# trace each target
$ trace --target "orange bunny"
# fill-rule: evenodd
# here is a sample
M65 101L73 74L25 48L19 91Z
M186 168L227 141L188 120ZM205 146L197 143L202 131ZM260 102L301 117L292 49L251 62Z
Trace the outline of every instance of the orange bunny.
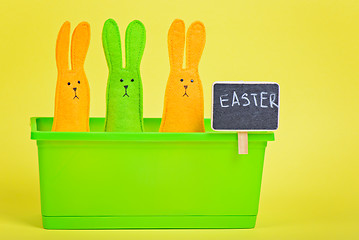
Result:
M55 110L52 131L81 132L89 131L89 100L90 102L89 86L84 69L84 63L89 45L90 37L90 27L88 23L84 22L80 23L75 29L72 36L71 45L71 69L69 69L68 58L69 51L70 23L66 21L62 26L59 32L56 45L56 58L58 73L55 101Z
M163 114L160 128L160 132L204 132L204 105L202 84L199 77L198 68L199 62L204 48L206 35L204 25L199 21L192 23L187 32L186 45L186 68L183 68L183 64L185 41L185 26L183 21L177 19L172 24L168 33L168 47L170 63L170 73L166 88Z

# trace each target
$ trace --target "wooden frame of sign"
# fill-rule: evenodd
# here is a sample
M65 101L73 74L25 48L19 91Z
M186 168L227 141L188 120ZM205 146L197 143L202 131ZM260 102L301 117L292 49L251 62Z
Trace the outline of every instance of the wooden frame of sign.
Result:
M212 111L211 126L214 131L223 131L238 132L238 150L239 154L248 154L248 131L262 131L277 130L279 123L279 84L272 82L251 82L235 81L231 82L227 81L221 82L213 82L212 89Z

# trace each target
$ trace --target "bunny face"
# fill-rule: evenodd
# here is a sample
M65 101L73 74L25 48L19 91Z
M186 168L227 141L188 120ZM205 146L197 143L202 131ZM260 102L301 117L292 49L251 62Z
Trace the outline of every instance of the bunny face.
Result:
M143 118L142 114L143 110L142 84L140 72L140 64L145 45L146 34L144 26L141 22L136 20L130 23L126 30L126 38L125 42L126 54L126 67L122 67L122 60L121 41L118 27L116 22L112 19L108 19L104 25L102 38L106 58L109 70L109 74L107 86L105 131L128 132L139 132L143 131Z
M182 97L184 102L186 99L190 101L192 100L186 98L192 98L190 99L196 98L200 95L198 95L202 90L202 84L201 84L198 72L193 71L190 69L180 69L182 70L178 71L171 72L169 79L171 79L171 84L167 85L174 93L178 99L180 101Z
M185 41L185 26L183 20L175 20L171 26L168 35L168 47L170 63L170 73L166 88L163 115L160 130L162 132L204 132L203 91L198 71L198 65L201 57L205 42L205 32L204 25L200 22L196 22L192 23L187 32L186 45L186 68L183 68L183 64Z
M84 98L88 98L89 86L87 81L83 81L81 80L86 79L86 76L84 72L80 72L70 71L66 73L65 73L63 77L63 81L61 81L61 86L59 86L61 89L61 98L65 101L70 105L77 101L77 105L78 104L80 103L80 99Z
M141 79L140 78L136 72L135 73L122 69L118 71L113 73L112 72L110 83L111 84L110 93L111 97L116 96L120 102L126 103L128 98L135 98L140 94L139 89L140 91L140 84Z
M89 44L90 36L90 28L88 23L84 22L80 23L75 29L72 37L71 46L71 69L69 69L68 59L70 31L70 22L65 22L61 28L58 36L56 48L56 59L58 71L58 77L56 89L55 104L55 111L52 131L89 131L89 100L90 96L89 91L89 85L83 67Z

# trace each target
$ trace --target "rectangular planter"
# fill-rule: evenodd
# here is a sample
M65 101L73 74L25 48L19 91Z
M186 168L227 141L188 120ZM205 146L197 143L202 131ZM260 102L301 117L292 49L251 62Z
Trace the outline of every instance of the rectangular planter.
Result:
M252 132L248 133L249 155L238 155L237 133L228 132L213 132L210 127L210 119L205 119L206 133L158 133L161 118L149 118L144 120L145 133L113 133L103 132L104 118L90 118L90 132L51 132L52 118L31 118L31 139L37 140L41 197L41 207L44 229L106 229L129 228L254 228L258 210L263 164L267 141L274 141L273 132Z

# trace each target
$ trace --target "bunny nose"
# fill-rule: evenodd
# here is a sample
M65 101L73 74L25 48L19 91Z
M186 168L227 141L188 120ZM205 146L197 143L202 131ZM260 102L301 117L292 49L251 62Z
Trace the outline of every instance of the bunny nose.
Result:
M76 87L72 89L75 91L78 89Z
M184 85L184 88L187 89L188 87L188 85Z
M124 85L124 88L127 89L128 87L128 85Z

